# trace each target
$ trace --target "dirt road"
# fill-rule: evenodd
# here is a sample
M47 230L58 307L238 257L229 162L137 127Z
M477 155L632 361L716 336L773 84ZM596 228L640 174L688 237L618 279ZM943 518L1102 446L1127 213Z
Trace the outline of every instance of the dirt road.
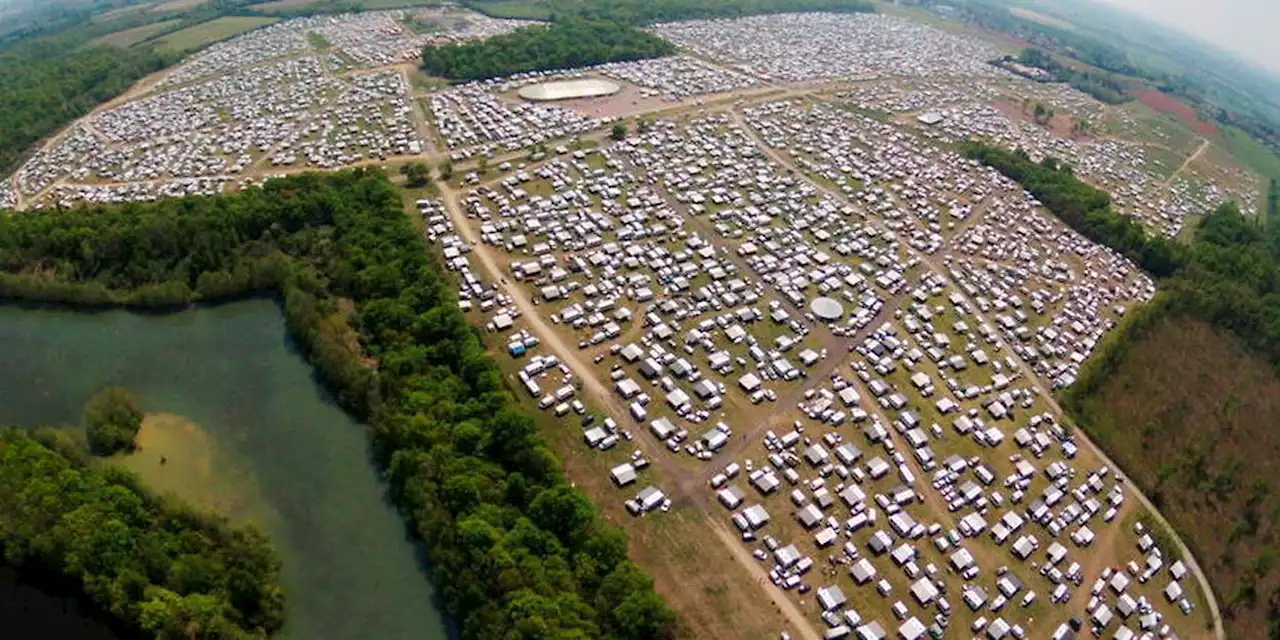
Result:
M771 581L761 566L726 528L714 512L698 474L676 465L670 454L655 440L642 434L631 442L640 448L648 459L678 484L679 490L672 493L674 498L683 499L697 508L707 524L732 554L735 560L753 576L768 597L792 626L792 630L805 640L820 640L821 636L791 599ZM568 343L545 319L520 286L511 281L500 285L521 312L523 324L541 340L541 346L551 351L582 380L584 388L596 406L603 409L622 425L631 422L629 412L600 379L592 363L583 361L576 346ZM502 283L507 274L488 246L480 242L461 205L457 192L445 182L436 182L437 186L456 229L473 248L472 252L493 282Z
M1199 146L1178 168L1163 184L1163 188L1169 188L1177 178L1211 146L1210 140L1204 138Z
M1217 600L1205 574L1189 549L1174 529L1140 489L1131 482L1126 482L1127 492L1136 498L1158 523L1170 532L1186 565L1195 577L1210 608L1214 626L1214 635L1219 640L1225 640L1226 636ZM1056 414L1064 417L1068 416L1051 392L1046 389L1040 378L1022 358L1013 357L1019 371ZM1104 451L1080 428L1072 425L1073 437L1094 453L1103 464L1118 472L1124 469L1108 457ZM796 170L793 164L774 149L768 147L742 119L735 110L732 114L733 121L743 128L770 157L784 166ZM948 288L961 290L951 278L948 270L941 268L929 254L920 253L909 245L903 245L909 254L920 259L933 272L942 277ZM797 170L797 175L817 189L845 204L853 204L841 193L827 189ZM997 352L1013 353L1002 334L995 332ZM1195 154L1184 163L1184 167L1201 154L1209 146L1209 141L1205 140ZM988 321L976 308L972 314L976 324L984 324ZM883 227L872 219L867 219L878 227Z

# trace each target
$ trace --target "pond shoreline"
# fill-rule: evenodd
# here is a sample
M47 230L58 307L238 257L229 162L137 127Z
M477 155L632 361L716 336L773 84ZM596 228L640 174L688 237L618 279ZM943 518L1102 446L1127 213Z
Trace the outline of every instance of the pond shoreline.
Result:
M230 505L268 533L283 562L282 582L286 593L286 624L277 638L296 640L323 637L327 640L387 639L442 640L450 636L418 547L390 502L375 467L366 427L347 415L325 389L289 334L277 296L253 296L233 302L195 305L172 310L88 309L62 304L0 304L0 344L11 364L0 375L0 423L23 426L76 425L86 397L104 385L122 385L135 393L147 415L168 414L184 423L167 433L169 456L161 471L160 449L144 446L137 455L145 487L183 497L182 483L202 491L218 505ZM168 485L154 486L144 478L158 471L170 473ZM203 486L225 479L239 484L226 488Z

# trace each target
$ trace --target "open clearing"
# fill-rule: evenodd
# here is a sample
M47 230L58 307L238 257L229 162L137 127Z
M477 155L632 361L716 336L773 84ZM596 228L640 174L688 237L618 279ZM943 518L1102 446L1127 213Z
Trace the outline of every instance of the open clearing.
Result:
M1273 563L1278 534L1274 500L1280 468L1280 381L1265 361L1248 353L1236 339L1193 319L1173 318L1164 320L1128 348L1127 355L1098 392L1086 400L1084 413L1093 435L1149 494L1191 547L1219 592L1230 637L1252 637L1267 624L1267 598L1280 582L1273 574L1255 582L1257 573Z
M174 52L183 52L197 49L211 43L223 40L257 28L278 22L278 18L235 16L220 18L186 28L167 35L155 41L162 49Z
M177 24L179 20L166 20L119 31L105 35L90 41L89 45L110 45L120 47L127 47L148 39Z
M138 475L149 489L162 494L173 494L202 511L216 513L239 523L251 522L263 527L271 524L266 519L278 517L268 505L254 476L245 463L237 460L198 424L182 416L165 413L155 413L146 415L136 440L137 450L111 457L111 463Z

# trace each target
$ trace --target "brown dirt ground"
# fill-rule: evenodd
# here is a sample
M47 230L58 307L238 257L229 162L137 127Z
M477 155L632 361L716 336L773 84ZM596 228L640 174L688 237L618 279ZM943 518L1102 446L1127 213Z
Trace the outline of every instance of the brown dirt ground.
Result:
M1054 134L1062 138L1073 139L1088 139L1087 135L1073 133L1073 128L1078 118L1068 114L1056 113L1046 125ZM1008 117L1034 123L1034 116L1030 113L1024 113L1019 105L1009 101L998 101L991 104L992 106Z

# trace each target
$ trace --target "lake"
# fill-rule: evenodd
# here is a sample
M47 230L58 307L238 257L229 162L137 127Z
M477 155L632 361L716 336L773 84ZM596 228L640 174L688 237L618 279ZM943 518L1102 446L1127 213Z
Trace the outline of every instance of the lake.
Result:
M117 385L131 389L148 415L139 439L142 450L116 462L139 473L149 486L174 492L197 505L214 508L239 522L255 522L269 534L283 561L282 581L287 597L286 626L277 637L287 640L441 639L448 637L416 548L406 537L403 521L387 502L371 461L365 429L331 402L288 337L280 310L271 300L253 300L162 315L144 315L121 311L92 313L0 306L0 423L27 426L77 425L85 402L100 386Z

